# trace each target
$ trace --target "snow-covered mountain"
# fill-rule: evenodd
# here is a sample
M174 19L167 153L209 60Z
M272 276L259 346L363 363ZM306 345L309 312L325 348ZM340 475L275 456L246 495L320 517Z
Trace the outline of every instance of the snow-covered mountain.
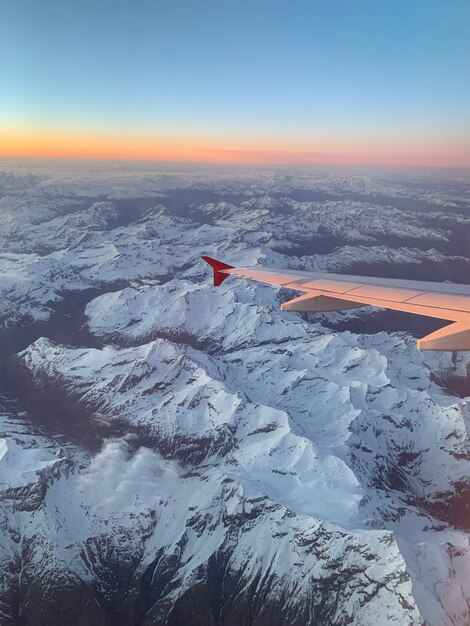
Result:
M35 166L35 176L4 163L0 183L0 316L2 334L0 420L0 624L186 625L396 625L465 626L470 622L470 480L468 354L418 353L410 331L419 330L412 318L364 309L316 317L279 312L279 303L289 295L268 286L234 280L212 289L209 269L198 259L202 253L241 263L469 282L470 188L438 176L404 180L288 171L234 170L110 169L99 174L84 167L51 172Z

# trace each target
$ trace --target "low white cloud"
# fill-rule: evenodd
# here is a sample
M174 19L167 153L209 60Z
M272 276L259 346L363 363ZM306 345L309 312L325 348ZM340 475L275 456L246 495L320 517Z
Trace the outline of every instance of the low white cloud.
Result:
M77 488L84 498L99 502L108 508L119 510L134 506L137 502L150 504L171 491L172 486L179 477L178 466L173 462L165 460L157 453L146 447L141 447L133 452L128 438L107 440L102 449L94 458L78 479Z

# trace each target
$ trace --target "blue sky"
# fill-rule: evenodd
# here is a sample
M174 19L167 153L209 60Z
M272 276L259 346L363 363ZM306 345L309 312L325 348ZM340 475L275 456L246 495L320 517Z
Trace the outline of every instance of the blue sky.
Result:
M222 2L97 0L93 1L17 0L3 4L0 25L0 79L4 87L0 104L0 127L136 133L158 136L208 138L227 147L240 140L266 145L308 145L310 139L402 139L406 141L427 141L434 138L461 142L470 136L470 4L467 0L375 0Z

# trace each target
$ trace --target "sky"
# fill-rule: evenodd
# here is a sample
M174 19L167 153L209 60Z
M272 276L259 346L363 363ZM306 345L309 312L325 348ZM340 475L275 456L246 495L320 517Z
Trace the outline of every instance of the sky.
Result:
M464 0L205 0L0 0L0 156L47 156L294 165L325 163L412 166L470 167L470 1Z

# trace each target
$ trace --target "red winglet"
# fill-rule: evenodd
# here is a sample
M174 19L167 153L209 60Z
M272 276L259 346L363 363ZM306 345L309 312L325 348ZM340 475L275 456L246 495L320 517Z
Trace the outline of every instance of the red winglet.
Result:
M207 256L200 257L213 268L213 274L214 286L220 286L225 279L230 275L222 270L228 270L233 268L234 266L227 264Z

